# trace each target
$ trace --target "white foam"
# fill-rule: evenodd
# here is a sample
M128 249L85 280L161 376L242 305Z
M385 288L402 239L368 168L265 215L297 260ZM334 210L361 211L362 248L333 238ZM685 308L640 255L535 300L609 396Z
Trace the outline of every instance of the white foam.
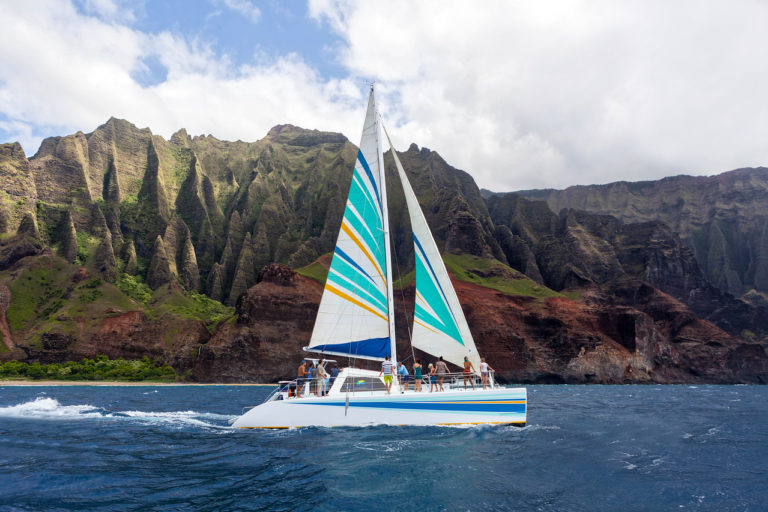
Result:
M160 424L182 426L195 426L219 429L231 427L216 424L211 422L225 422L235 417L228 415L191 411L122 411L108 412L98 407L90 405L63 405L54 398L44 397L39 397L35 400L7 407L0 407L0 417L46 419L105 419L111 421L128 421L146 424Z
M189 410L191 411L169 411L165 412L145 411L123 411L107 414L106 417L113 418L129 418L142 423L151 424L162 424L182 426L186 425L190 425L213 428L230 428L229 426L217 425L205 420L211 420L228 421L234 416L211 413L204 413Z
M100 417L101 415L98 408L88 405L70 405L66 406L62 405L54 398L43 397L39 397L32 401L23 403L12 406L0 407L0 417L35 418L87 418Z

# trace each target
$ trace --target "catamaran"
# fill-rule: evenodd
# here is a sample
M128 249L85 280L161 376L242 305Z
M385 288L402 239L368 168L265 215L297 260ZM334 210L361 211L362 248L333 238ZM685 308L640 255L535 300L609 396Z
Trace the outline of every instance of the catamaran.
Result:
M361 141L354 169L345 210L310 342L305 351L354 359L385 360L396 361L394 302L387 199L381 133L383 129L404 190L413 233L416 289L411 343L413 347L461 367L468 360L477 372L468 377L477 380L481 361L457 296L421 208L378 114L371 86ZM507 424L525 426L528 395L525 388L506 388L496 385L492 372L486 386L467 388L466 374L440 375L443 391L429 392L427 384L418 392L398 382L388 391L380 371L349 367L341 370L327 391L317 382L285 381L261 404L252 408L234 421L233 426L243 428L289 428L309 426L421 425Z

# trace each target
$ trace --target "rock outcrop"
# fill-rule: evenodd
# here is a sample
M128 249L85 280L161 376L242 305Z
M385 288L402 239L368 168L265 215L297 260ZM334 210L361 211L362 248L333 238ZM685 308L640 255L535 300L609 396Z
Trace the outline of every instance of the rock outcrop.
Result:
M678 234L695 256L709 281L723 291L738 296L753 288L762 292L768 292L768 261L763 250L767 243L768 207L768 167L740 169L710 177L676 176L656 181L636 182L618 182L605 185L575 186L562 190L534 190L518 192L526 198L546 201L554 212L567 208L611 215L626 223L661 221Z
M15 348L1 356L53 361L106 348L113 354L155 353L202 380L270 379L291 374L308 336L321 289L316 282L271 263L286 264L319 281L337 237L357 149L341 135L280 124L255 143L221 141L211 136L191 136L181 129L168 140L113 117L92 132L47 139L29 160L17 143L0 145L0 282L13 290L8 321ZM456 278L477 341L509 378L538 381L597 382L760 382L764 373L764 350L768 342L768 305L761 292L768 284L768 225L765 208L766 169L742 170L710 178L677 177L657 182L526 193L546 199L549 204L512 195L483 198L470 175L449 165L435 152L413 145L399 154L437 242ZM397 314L400 343L406 343L413 250L408 213L390 153L385 155L395 276L403 276ZM136 350L119 340L124 327L97 335L93 323L135 312L133 332L175 337L168 329L179 328L180 345L166 339L167 350L143 341ZM237 322L222 321L229 309L190 292L199 292L237 307ZM18 280L21 276L35 286L24 288Z

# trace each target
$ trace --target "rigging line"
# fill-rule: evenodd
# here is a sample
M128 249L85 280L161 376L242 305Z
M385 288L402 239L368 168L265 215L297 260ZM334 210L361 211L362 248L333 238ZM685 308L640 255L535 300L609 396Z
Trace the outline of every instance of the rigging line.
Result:
M408 340L411 351L411 357L415 360L415 353L412 341L411 325L406 315L406 325L408 333ZM396 250L393 250L394 257L398 275L398 281L402 280L401 268L398 259ZM403 287L404 283L400 282L400 292L403 305L405 305L405 300ZM395 150L387 136L387 140L390 145L390 151L394 154ZM383 125L383 120L379 114L379 120L386 134L386 129ZM415 317L415 306L414 308L414 319ZM416 256L414 251L414 253L414 259ZM414 274L415 272L415 265L414 267Z

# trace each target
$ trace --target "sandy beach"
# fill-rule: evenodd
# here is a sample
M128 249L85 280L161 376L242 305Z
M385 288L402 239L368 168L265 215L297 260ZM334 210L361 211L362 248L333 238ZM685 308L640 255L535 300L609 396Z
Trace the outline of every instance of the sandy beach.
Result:
M136 382L114 381L70 381L48 380L0 380L0 386L150 386L154 387L159 386L276 386L276 384L252 383L191 383L169 382L150 382L142 381Z

